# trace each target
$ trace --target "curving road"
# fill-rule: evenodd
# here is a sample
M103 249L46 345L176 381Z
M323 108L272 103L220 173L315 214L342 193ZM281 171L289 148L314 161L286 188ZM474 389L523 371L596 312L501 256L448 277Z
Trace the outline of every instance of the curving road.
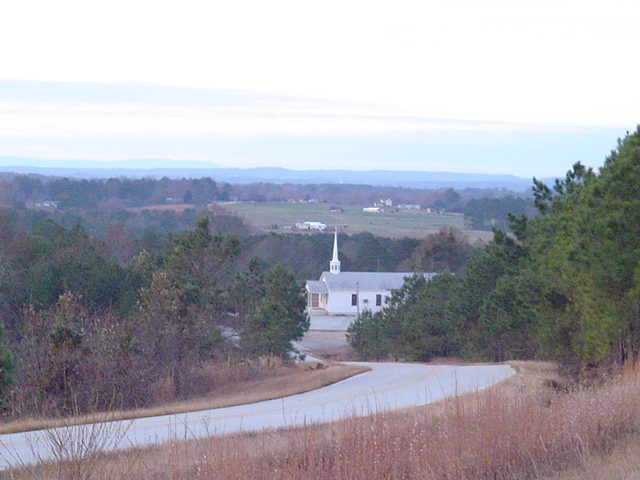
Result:
M182 414L153 417L135 420L21 433L0 436L0 468L36 462L56 457L56 453L68 458L89 453L86 446L90 444L101 450L121 449L158 443L176 438L198 438L241 431L251 431L333 421L349 416L370 414L381 411L425 404L456 394L482 389L513 374L513 370L507 365L449 366L390 363L367 363L371 370L332 385L313 391L280 399L239 406ZM64 444L62 448L52 449L54 443Z

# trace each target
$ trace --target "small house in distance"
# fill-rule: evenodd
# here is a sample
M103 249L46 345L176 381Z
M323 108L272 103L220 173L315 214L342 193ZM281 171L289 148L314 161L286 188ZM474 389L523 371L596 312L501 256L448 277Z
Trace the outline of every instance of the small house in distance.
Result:
M307 304L307 311L309 315L357 315L365 309L376 312L383 308L392 290L400 288L403 284L406 277L412 276L414 272L341 272L338 256L337 229L334 238L333 254L329 271L322 272L319 280L315 281L310 280L306 282ZM423 273L426 279L430 279L436 273Z

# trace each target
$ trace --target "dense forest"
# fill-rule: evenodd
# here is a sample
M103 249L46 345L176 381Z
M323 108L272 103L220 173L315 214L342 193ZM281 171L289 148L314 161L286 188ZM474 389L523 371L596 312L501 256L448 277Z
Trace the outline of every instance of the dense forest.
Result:
M637 356L640 345L640 128L622 139L597 173L577 162L564 178L549 186L534 179L533 190L538 216L510 215L511 235L496 229L493 241L470 257L462 275L444 272L428 282L419 277L412 278L394 294L384 310L374 315L367 313L350 327L350 342L364 358L397 358L422 361L441 356L456 356L480 360L554 359L573 366L595 365L623 361Z
M291 342L300 338L309 326L304 310L306 303L300 284L286 268L277 263L250 261L245 265L236 265L241 243L238 236L214 233L209 215L199 218L192 229L166 237L158 251L141 250L123 267L109 253L105 242L90 235L79 225L66 230L48 218L29 229L20 212L3 209L0 213L0 310L3 322L0 362L0 392L6 416L63 413L110 407L138 407L148 405L169 392L171 398L185 398L201 390L203 364L247 365L246 360L265 355L287 356L294 351Z

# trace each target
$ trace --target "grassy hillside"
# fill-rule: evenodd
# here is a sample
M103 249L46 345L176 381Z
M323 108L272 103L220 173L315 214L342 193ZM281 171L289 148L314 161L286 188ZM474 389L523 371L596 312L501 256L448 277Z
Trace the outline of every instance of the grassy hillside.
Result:
M241 216L250 224L264 231L295 232L296 222L315 221L325 223L330 229L337 225L344 226L344 233L351 234L367 232L380 236L394 238L410 237L423 239L426 235L437 232L441 227L457 227L466 232L472 242L478 239L486 240L491 238L491 232L471 230L461 216L432 214L422 211L388 209L380 213L368 213L358 206L340 206L342 212L330 211L330 205L322 203L245 203L240 202L223 204L224 208Z

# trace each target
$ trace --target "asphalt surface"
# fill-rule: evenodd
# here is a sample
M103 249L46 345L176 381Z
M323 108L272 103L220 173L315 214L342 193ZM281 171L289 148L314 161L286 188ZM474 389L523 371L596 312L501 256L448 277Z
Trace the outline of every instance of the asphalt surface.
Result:
M480 390L515 373L508 365L459 366L388 363L368 363L372 370L321 389L280 399L239 406L182 414L160 416L120 422L111 422L5 435L0 435L0 469L62 457L68 459L87 454L89 444L98 450L105 451L156 444L174 439L189 439L244 431L249 432L307 424L329 422L352 416L367 415L382 411L426 404L459 393Z
M345 316L337 315L312 315L310 318L310 331L341 331L345 332L351 323L356 319L356 315L343 315Z

